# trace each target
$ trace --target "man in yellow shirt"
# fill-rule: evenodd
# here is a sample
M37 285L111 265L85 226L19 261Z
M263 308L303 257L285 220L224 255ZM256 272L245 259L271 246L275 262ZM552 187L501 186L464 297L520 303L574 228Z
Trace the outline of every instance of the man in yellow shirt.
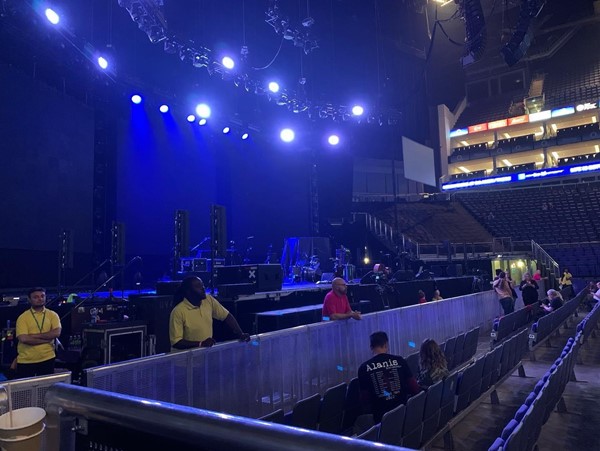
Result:
M174 299L176 305L173 309L170 316L169 329L170 340L173 350L180 350L201 347L212 347L215 343L213 336L213 318L221 321L225 321L239 339L246 342L250 340L249 334L243 332L235 318L213 297L207 294L203 283L200 278L193 276L184 279L176 292Z
M19 316L16 323L16 336L18 340L17 377L21 378L45 375L54 373L54 364L55 360L54 341L60 336L61 330L60 318L57 313L45 308L46 298L45 288L37 287L29 290L28 297L30 308Z

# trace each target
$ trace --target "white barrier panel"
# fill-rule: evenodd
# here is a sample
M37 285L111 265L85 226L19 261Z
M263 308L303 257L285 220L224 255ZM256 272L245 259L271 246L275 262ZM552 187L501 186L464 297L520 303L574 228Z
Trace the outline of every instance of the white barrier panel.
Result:
M200 349L156 356L86 370L88 387L216 411L251 417L259 417L279 408L289 409L299 400L356 377L359 365L371 357L369 346L369 335L376 331L386 331L390 339L390 352L405 356L418 351L421 342L428 337L440 342L476 327L481 327L481 332L490 332L492 320L502 312L495 293L489 291L434 302L364 315L361 321L324 322L258 335L249 343L229 342L206 349Z

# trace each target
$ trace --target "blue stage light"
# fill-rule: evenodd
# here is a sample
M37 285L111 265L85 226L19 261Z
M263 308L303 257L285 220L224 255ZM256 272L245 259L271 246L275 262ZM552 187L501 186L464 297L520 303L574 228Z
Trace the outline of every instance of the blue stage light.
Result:
M196 107L196 114L201 118L208 119L211 115L211 109L207 104L201 103L203 104L198 104Z
M272 93L276 93L279 92L280 88L280 87L278 83L274 81L272 81L268 84L268 88Z
M196 119L194 115L192 114L191 114L187 116L187 121L191 123L195 122Z
M363 115L364 111L364 108L360 105L354 105L352 109L352 114L355 116L359 116Z
M45 11L45 15L47 19L51 24L56 25L60 22L60 18L58 14L53 10L49 8L48 7Z
M207 119L204 118L200 119L200 120L198 124L201 126L202 126L206 125L207 121Z
M136 94L134 94L133 96L132 94L131 101L135 104L140 104L142 101L142 97L140 95Z
M286 129L281 130L280 135L281 140L288 143L293 141L295 138L295 134L293 130L288 128L284 128Z
M159 111L164 114L165 112L166 114L169 110L169 109L168 105L164 104L160 106Z
M108 62L103 56L99 56L97 59L97 62L100 68L104 70L106 70L108 67Z
M234 60L230 57L228 56L226 56L222 58L222 64L226 69L230 70L234 68L235 64Z
M227 127L224 127L222 131L224 134L228 134L230 131L230 127L226 126Z
M338 136L334 134L328 137L328 143L333 146L337 146L339 144L340 140L339 136Z
M243 133L241 137L242 140L244 140L248 139L249 135L248 133Z

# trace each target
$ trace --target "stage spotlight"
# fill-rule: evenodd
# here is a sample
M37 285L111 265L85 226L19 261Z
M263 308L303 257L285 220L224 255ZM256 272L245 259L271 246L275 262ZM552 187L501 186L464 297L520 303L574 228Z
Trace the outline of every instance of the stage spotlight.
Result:
M335 135L330 135L328 138L328 143L333 146L337 146L339 144L340 140L339 136Z
M226 126L227 127L224 127L222 131L224 134L228 134L230 131L230 127Z
M247 133L243 133L241 137L242 140L247 140L249 136L249 134Z
M48 7L45 11L45 15L47 19L51 24L56 25L59 23L60 19L59 15L53 10L49 8Z
M159 111L162 113L166 113L170 110L169 109L168 105L164 104L160 106Z
M201 126L202 126L206 125L207 121L207 119L204 118L200 119L200 120L198 124Z
M104 70L108 68L108 61L103 57L101 56L97 58L97 62L100 68Z
M268 88L272 93L276 93L279 92L280 88L279 84L277 82L273 81L268 84Z
M192 114L191 114L187 116L187 120L190 124L191 123L195 122L195 118L196 119L194 115Z
M211 115L211 111L210 107L206 104L203 103L196 106L196 114L201 118L208 119Z
M281 140L288 143L293 141L295 138L295 134L293 130L288 128L284 128L286 129L281 130L280 135Z
M235 64L234 60L230 57L226 56L222 58L222 64L226 69L230 70L234 68Z
M132 103L136 104L140 104L142 101L142 97L140 95L136 94L133 94L131 98Z
M364 111L364 109L363 107L359 105L356 105L352 107L352 114L355 116L359 116L363 115Z

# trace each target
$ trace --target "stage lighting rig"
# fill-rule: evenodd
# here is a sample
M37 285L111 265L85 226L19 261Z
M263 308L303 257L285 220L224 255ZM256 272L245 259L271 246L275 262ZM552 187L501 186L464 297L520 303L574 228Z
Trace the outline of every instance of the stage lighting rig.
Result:
M292 41L295 46L303 49L304 53L307 54L318 48L318 42L312 35L311 28L315 21L312 17L305 18L302 22L302 28L296 28L292 27L288 17L282 15L279 6L278 0L271 0L270 4L266 12L266 22L273 27L277 35L282 36L284 39Z
M152 43L157 43L167 38L167 23L162 10L164 6L164 0L118 0L119 6L125 8L129 13L132 20L137 23L139 28L147 34Z

